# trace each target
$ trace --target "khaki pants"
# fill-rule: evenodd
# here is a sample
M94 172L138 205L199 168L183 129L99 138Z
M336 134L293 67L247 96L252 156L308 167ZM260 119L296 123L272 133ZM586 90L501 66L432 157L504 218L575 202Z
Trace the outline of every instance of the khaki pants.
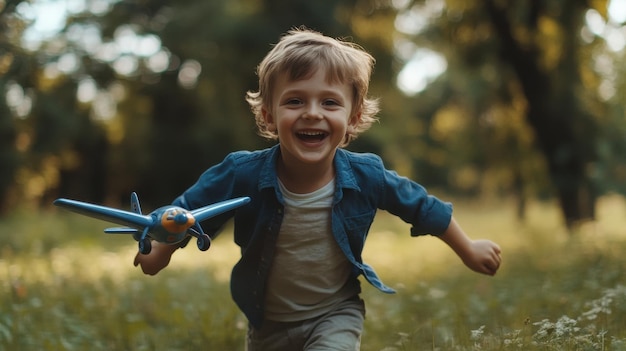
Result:
M296 322L283 322L265 321L259 330L249 326L246 347L246 351L297 351L301 350L312 351L333 350L360 351L360 341L365 315L365 308L362 300L355 298L339 304L336 309L322 316L308 320Z

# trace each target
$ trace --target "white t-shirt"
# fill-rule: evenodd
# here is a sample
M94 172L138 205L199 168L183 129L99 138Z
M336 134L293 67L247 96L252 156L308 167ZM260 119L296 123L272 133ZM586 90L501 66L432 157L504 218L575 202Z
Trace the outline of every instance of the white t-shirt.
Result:
M331 228L331 211L335 182L333 180L325 186L311 193L305 194L298 194L288 191L280 181L279 183L285 202L284 216L277 240L275 254L267 283L265 317L270 320L287 322L303 320L316 317L332 310L333 306L359 293L358 281L352 280L347 284L352 268L333 236Z

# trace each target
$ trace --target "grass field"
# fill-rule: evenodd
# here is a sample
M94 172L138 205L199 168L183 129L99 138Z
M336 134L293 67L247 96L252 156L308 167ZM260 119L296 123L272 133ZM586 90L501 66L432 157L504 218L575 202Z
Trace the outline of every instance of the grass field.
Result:
M363 283L367 314L362 350L626 350L626 206L623 198L614 196L602 199L598 205L598 221L583 226L573 235L565 232L555 206L536 202L529 207L527 220L523 223L516 221L512 204L497 202L457 202L455 216L471 236L493 239L503 247L503 266L496 277L481 276L466 269L455 255L437 239L431 237L409 238L407 225L384 213L380 214L371 231L364 256L366 261L374 266L385 282L399 291L394 295L383 294ZM238 250L227 231L204 254L191 247L176 254L168 268L154 277L145 276L131 264L136 250L135 242L127 237L103 235L106 223L63 212L52 212L40 215L18 214L0 221L0 350L242 350L246 323L230 298L228 282L231 267L237 259Z

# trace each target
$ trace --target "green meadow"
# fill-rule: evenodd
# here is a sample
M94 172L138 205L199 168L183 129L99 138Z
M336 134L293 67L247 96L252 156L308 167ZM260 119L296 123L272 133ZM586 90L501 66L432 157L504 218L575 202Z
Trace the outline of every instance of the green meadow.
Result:
M495 277L482 276L468 270L442 242L432 237L410 238L408 225L385 213L380 213L370 233L364 257L377 270L383 281L397 290L397 294L386 295L363 283L367 313L362 345L363 351L422 350L626 350L626 254L626 202L619 196L608 196L599 201L597 222L583 224L572 233L565 230L556 207L550 203L531 203L524 221L516 219L513 203L503 201L455 201L455 216L471 237L491 239L499 243L503 251L503 265ZM38 215L20 211L0 222L0 350L242 350L247 323L230 298L228 277L239 253L227 229L207 252L199 252L193 245L175 254L168 268L155 276L145 276L132 263L137 244L129 237L104 235L102 231L108 223L67 212L52 211Z

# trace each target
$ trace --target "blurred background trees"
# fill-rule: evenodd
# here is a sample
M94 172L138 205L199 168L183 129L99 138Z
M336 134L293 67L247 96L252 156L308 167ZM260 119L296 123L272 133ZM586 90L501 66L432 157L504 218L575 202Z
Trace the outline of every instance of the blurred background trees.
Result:
M167 203L192 183L202 171L234 150L264 148L271 144L257 136L252 117L243 98L246 91L256 89L255 67L279 36L292 27L303 25L335 37L346 37L362 45L378 59L370 92L382 98L381 122L350 145L350 149L380 153L388 166L434 189L458 196L517 197L521 217L527 197L557 198L567 224L594 217L595 198L609 192L626 192L626 118L624 113L626 36L626 0L529 1L388 0L264 0L161 1L67 0L0 1L0 202L4 213L17 206L45 206L60 196L119 206L126 203L130 191L138 191L147 209Z

